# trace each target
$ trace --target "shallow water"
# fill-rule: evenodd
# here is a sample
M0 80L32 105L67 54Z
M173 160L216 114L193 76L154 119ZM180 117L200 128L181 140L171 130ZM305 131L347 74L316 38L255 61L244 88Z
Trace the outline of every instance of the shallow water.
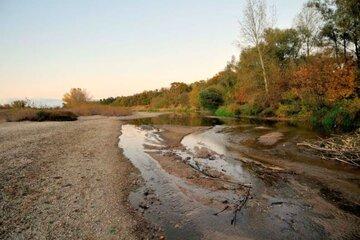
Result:
M149 221L161 227L168 239L300 239L327 239L328 233L318 222L325 221L319 213L313 212L312 206L305 202L298 192L291 187L289 182L293 181L292 175L285 175L283 180L270 180L272 175L258 175L262 170L266 172L268 168L248 156L246 152L250 150L263 152L270 156L282 157L292 161L313 161L314 159L297 149L295 143L318 135L303 127L295 127L286 123L262 122L255 122L251 120L237 121L230 119L223 120L196 116L170 115L163 115L154 118L131 120L127 124L123 125L119 142L119 147L123 149L123 153L140 171L145 182L144 186L130 194L129 199L134 208L142 212ZM234 215L233 209L237 202L245 198L244 194L230 188L219 190L212 190L192 184L187 181L166 172L156 160L148 154L152 152L163 154L172 154L199 171L211 169L226 175L234 186L239 184L251 187L251 197L239 214L235 226L230 224ZM166 143L161 137L161 132L155 125L176 125L203 126L214 126L208 130L195 132L184 137L181 142L183 148L169 149L165 147ZM272 132L281 132L284 137L271 146L265 146L256 141L260 136ZM213 215L227 206L231 206L227 210L217 215ZM324 164L317 162L320 167Z
M130 202L137 208L147 204L151 205L145 212L145 216L154 222L162 226L167 236L170 236L175 239L182 237L184 239L198 239L204 232L211 231L222 231L224 227L228 229L230 225L228 222L231 218L228 212L220 217L212 215L218 211L198 201L198 199L205 196L219 202L237 200L237 196L230 191L212 191L194 185L190 185L183 180L164 171L157 161L154 160L147 152L152 150L146 150L145 146L161 146L161 138L156 134L159 130L152 128L147 128L131 125L123 125L119 145L123 150L124 155L131 160L134 165L139 169L146 183L144 187L138 190L130 195ZM151 197L150 201L142 203L144 194ZM220 219L225 222L222 224L216 224ZM231 232L237 229L231 228ZM203 219L205 215L207 219Z

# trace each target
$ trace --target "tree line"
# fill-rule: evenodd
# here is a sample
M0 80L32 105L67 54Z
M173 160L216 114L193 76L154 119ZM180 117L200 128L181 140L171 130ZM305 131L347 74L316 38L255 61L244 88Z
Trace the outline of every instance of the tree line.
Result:
M297 118L308 119L314 126L328 130L336 129L346 131L359 126L360 108L359 94L360 45L360 2L356 0L310 0L296 17L292 28L286 29L281 29L274 27L275 17L265 0L247 0L242 17L239 22L240 30L239 44L241 51L238 57L234 57L226 64L225 68L210 79L198 81L190 84L175 82L169 87L140 93L130 96L122 96L114 98L101 99L100 103L127 107L142 106L151 109L179 109L193 111L208 111L221 116L252 116L286 118Z

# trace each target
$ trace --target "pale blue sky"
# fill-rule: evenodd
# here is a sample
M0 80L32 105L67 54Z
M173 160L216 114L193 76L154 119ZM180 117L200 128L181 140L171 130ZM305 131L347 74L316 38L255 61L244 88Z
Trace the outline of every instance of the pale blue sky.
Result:
M223 68L232 55L238 55L239 51L234 43L238 35L238 20L241 16L245 0L199 0L195 1L185 0L180 1L162 0L153 1L149 0L104 0L100 1L80 0L45 0L41 1L29 0L0 0L0 99L15 97L42 98L59 98L72 87L86 88L96 98L123 95L167 86L174 81L192 82L210 77ZM277 11L277 27L291 27L295 16L300 10L306 0L271 0L269 4L275 4Z

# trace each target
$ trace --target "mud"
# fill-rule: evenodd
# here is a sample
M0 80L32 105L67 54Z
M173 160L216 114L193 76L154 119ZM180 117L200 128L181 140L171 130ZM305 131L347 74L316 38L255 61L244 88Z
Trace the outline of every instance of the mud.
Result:
M239 124L235 126L226 125L213 127L203 126L197 127L162 124L167 121L156 119L148 119L140 122L131 122L123 127L119 145L124 149L124 154L140 171L145 181L144 186L131 194L129 199L132 205L154 224L160 226L168 239L327 239L356 239L360 236L358 208L359 204L359 175L357 170L325 163L302 153L300 149L295 149L295 141L309 136L307 132L296 132L288 127L275 129L271 126L260 126L256 124ZM257 145L257 138L272 132L280 132L283 136L281 141L277 141L270 146ZM236 210L238 210L235 224L231 226ZM292 150L290 154L285 150ZM251 193L247 199L247 192Z

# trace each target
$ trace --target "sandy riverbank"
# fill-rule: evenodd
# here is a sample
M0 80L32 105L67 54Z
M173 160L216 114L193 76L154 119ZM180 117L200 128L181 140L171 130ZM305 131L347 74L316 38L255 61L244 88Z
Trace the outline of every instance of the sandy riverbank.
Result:
M133 188L139 177L138 171L122 155L117 145L121 124L116 118L93 116L95 117L83 117L74 122L41 122L0 123L0 130L0 239L133 239L150 238L153 234L147 224L138 213L134 212L129 206L127 199L128 194Z

